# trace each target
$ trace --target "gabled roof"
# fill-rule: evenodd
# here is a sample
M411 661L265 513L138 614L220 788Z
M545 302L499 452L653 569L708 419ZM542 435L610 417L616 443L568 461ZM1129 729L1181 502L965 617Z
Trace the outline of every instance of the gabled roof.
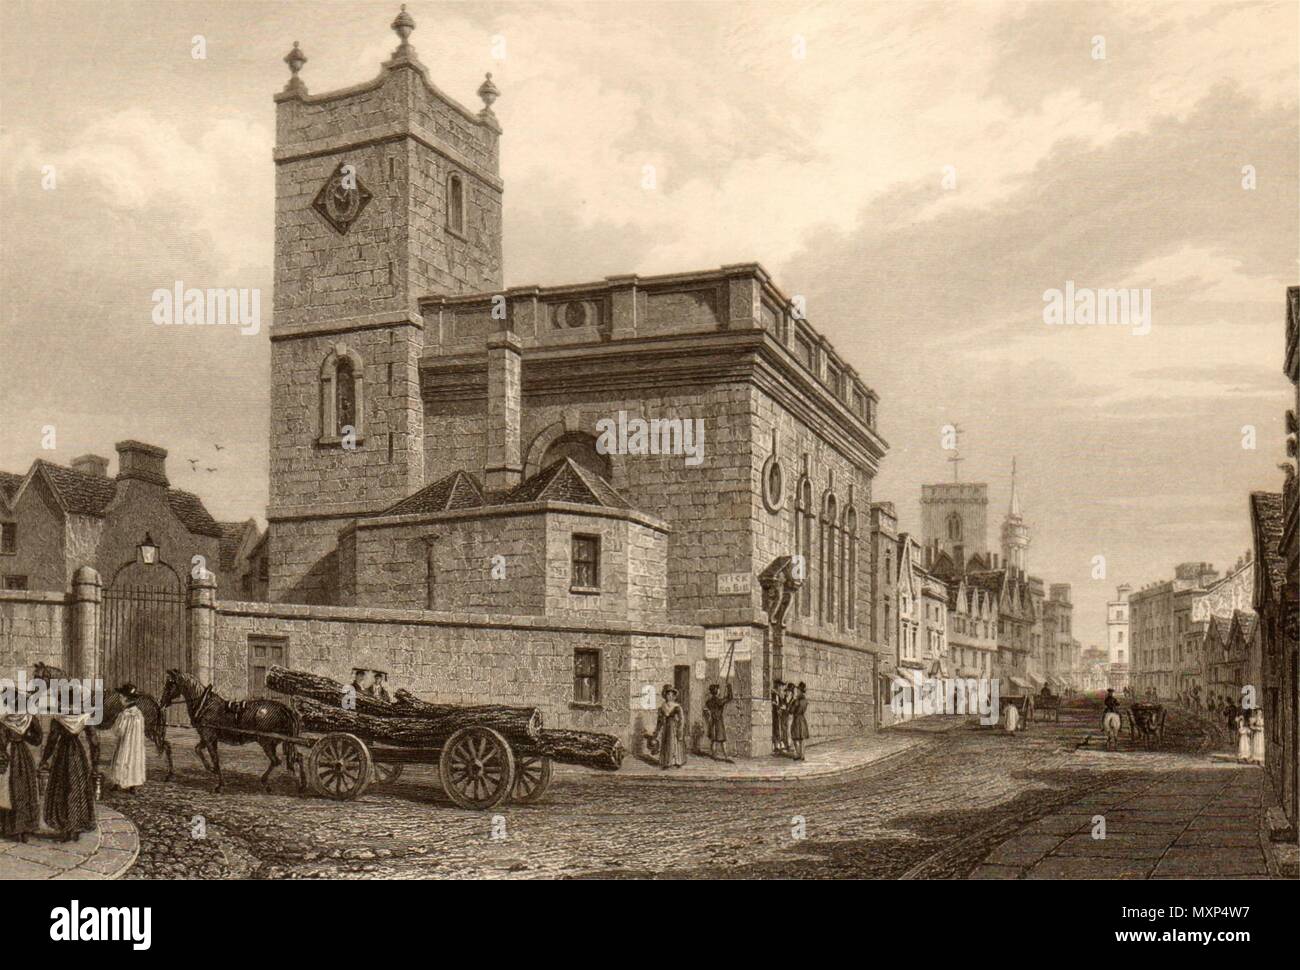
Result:
M493 504L519 504L543 501L557 501L629 510L631 505L601 476L566 457L548 466L506 493L496 498Z
M1208 641L1210 645L1222 647L1226 646L1231 630L1231 618L1213 614L1209 618L1203 636L1203 643Z
M6 472L0 472L0 502L11 505L23 481L24 476Z
M83 472L38 459L14 491L15 496L32 478L39 476L48 484L60 506L66 513L103 517L117 493L117 480ZM221 528L208 512L199 498L193 494L179 489L166 489L170 509L191 533L221 538ZM9 473L1 473L7 480L16 477Z
M381 515L397 515L438 512L481 507L485 504L482 490L473 476L459 469L438 481L421 489L385 510Z
M1285 578L1286 564L1279 550L1283 528L1284 506L1282 493L1252 492L1249 501L1256 560L1260 567L1256 572L1254 598L1257 606L1262 602L1260 595L1263 583L1267 582L1274 598L1279 597Z

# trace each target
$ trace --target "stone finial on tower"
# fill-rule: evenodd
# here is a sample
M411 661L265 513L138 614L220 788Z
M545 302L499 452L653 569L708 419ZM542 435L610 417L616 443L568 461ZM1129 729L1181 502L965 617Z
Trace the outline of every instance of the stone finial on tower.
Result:
M487 72L484 80L476 92L484 104L484 108L479 114L480 119L489 124L499 132L500 128L492 109L493 105L500 95L499 90L492 80L492 72Z
M406 9L407 5L403 4L399 13L390 26L399 37L401 42L395 54L406 54L412 50L408 40L416 25L413 19Z
M286 91L301 91L305 93L305 84L298 76L302 67L307 61L306 55L301 51L298 41L294 41L292 50L282 59L288 65L291 71L291 77L286 86Z

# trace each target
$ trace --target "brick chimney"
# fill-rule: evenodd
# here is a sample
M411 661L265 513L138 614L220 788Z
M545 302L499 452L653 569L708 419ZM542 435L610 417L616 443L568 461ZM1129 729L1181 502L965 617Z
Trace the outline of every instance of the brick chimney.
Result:
M165 470L166 450L155 446L131 440L116 443L119 462L117 480L136 479L164 487L169 485Z
M86 454L75 458L71 462L71 468L79 473L97 477L106 478L109 462L107 458L92 454Z
M506 490L518 485L522 478L521 442L521 357L522 343L517 335L510 331L503 331L487 337L488 387L488 417L485 482L488 491Z

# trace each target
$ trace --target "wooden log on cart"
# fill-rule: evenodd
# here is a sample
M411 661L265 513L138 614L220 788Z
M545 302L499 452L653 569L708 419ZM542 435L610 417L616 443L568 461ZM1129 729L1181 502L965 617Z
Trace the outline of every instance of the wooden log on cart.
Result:
M619 770L625 752L621 741L614 736L591 732L557 729L544 729L537 740L531 744L520 744L518 751L523 756L546 756L557 762L610 771Z
M355 691L327 677L272 665L267 672L266 685L271 690L338 709L345 714L354 714L379 720L423 721L425 734L445 740L462 727L479 726L491 728L513 741L534 740L542 729L542 716L539 709L532 707L493 705L462 706L433 704L415 698L406 691L398 691L397 701L389 702ZM326 730L344 730L359 734L373 734L378 741L384 732L362 731L340 727L331 727ZM353 710L343 710L345 700L350 694L355 703ZM412 726L411 732L421 733Z
M295 704L305 730L320 733L350 733L373 743L407 747L435 748L442 746L456 731L469 727L485 727L497 731L513 744L527 744L535 741L540 729L535 721L523 719L512 709L474 708L455 709L462 717L447 715L441 718L419 717L376 716L330 706L305 697L298 697Z

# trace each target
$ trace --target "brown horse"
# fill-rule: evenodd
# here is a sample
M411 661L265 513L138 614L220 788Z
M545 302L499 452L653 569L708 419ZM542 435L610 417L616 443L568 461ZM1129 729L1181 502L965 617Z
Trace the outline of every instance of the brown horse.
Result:
M166 722L162 706L151 695L138 690L135 695L135 706L139 708L144 718L146 736L155 746L160 757L165 758L167 769L164 781L172 781L174 770L171 745L166 736ZM101 723L97 726L99 730L108 731L112 729L117 719L129 707L127 697L117 689L112 689L105 700ZM33 677L48 682L68 679L68 674L60 668L39 662L34 665Z
M293 743L265 736L271 734L297 738L300 728L299 715L284 703L268 699L252 699L245 701L227 701L210 686L204 687L192 676L175 669L168 669L161 704L164 709L179 701L184 701L192 725L199 735L196 751L206 770L217 775L216 792L222 792L223 782L218 751L218 742L242 746L254 740L261 746L270 763L260 779L264 790L269 790L269 779L274 769L282 763L276 754L277 743L282 745L286 772L298 775L298 791L306 788L302 760Z

